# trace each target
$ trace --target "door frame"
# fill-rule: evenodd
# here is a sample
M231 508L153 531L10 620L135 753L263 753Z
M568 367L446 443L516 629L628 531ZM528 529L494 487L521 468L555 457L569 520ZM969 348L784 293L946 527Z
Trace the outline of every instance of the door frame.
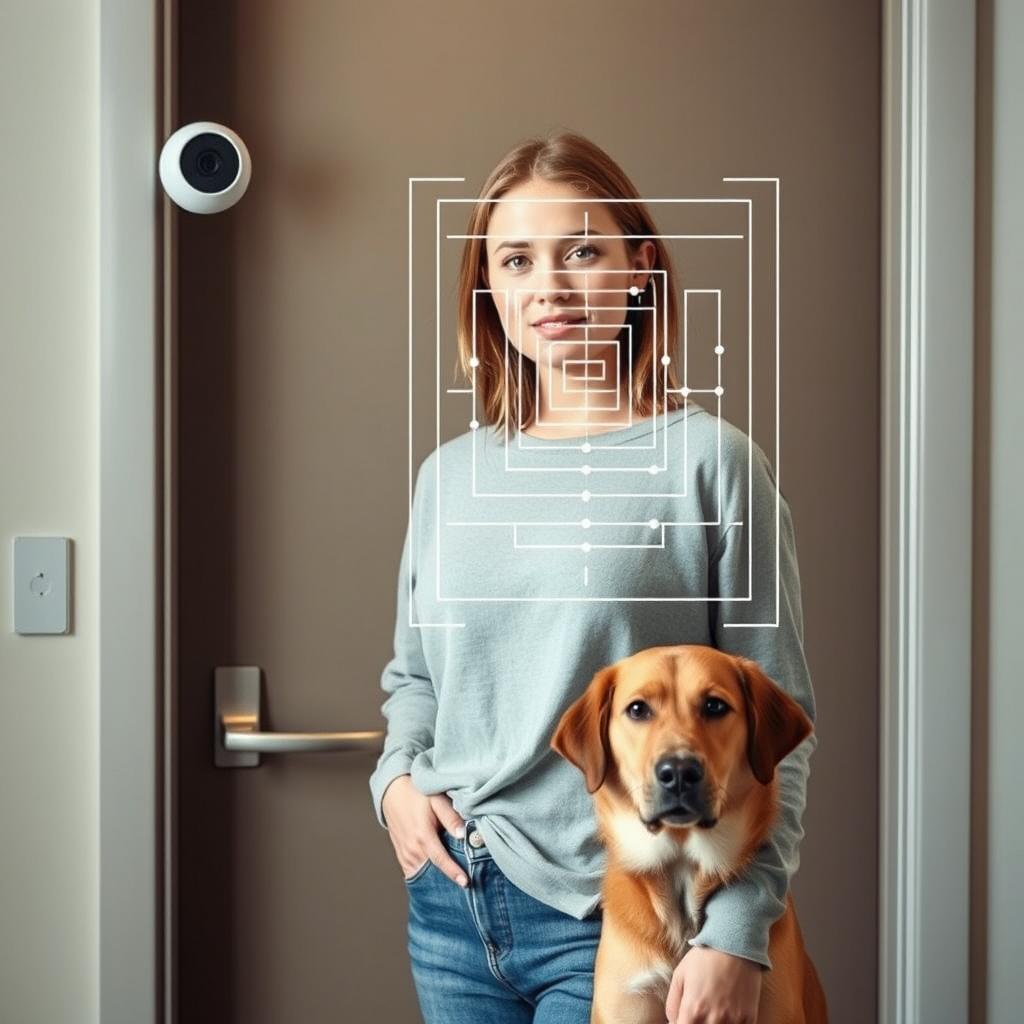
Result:
M885 1024L967 1019L969 973L969 786L971 702L971 590L976 0L882 0L882 168L880 611L879 968L878 1019ZM157 162L162 142L176 126L173 56L177 51L177 0L100 0L99 231L99 564L99 1018L106 1023L176 1024L176 621L175 612L176 508L175 217L159 186Z

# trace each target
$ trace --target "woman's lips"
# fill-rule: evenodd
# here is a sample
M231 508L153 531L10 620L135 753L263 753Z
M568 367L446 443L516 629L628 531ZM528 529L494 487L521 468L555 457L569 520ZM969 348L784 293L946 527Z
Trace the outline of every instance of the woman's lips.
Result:
M566 322L550 322L533 325L535 330L547 337L556 338L569 334L585 325L586 317Z

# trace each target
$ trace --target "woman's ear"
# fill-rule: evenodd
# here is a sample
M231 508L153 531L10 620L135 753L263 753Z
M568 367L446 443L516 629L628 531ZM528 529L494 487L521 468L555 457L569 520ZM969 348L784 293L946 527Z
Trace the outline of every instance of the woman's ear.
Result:
M588 793L594 793L602 784L606 775L610 753L608 737L608 723L617 669L614 663L597 672L584 692L563 714L551 742L551 748L582 770L585 776Z
M747 755L754 777L765 786L773 780L775 766L813 731L813 724L801 706L769 677L755 661L741 656L733 656L744 695L748 730Z
M657 254L657 250L654 242L649 239L645 239L638 247L635 261L635 269L639 272L648 271L652 271L654 267ZM650 283L652 274L648 273L641 290L645 289Z

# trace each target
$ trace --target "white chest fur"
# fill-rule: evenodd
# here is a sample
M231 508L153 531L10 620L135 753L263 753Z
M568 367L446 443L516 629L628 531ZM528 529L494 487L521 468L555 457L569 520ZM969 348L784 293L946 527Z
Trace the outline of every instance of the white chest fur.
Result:
M626 870L649 871L668 866L674 861L682 859L682 853L699 872L727 876L732 872L742 850L746 834L746 823L741 809L723 815L713 829L690 828L684 842L680 844L675 831L667 826L652 835L635 813L619 812L611 818L611 830L618 858Z
M710 874L725 878L731 874L741 853L747 826L741 809L721 816L714 828L706 830L690 828L682 844L678 839L679 833L668 827L652 834L634 813L620 812L611 819L611 831L617 859L627 871L646 872L667 868L671 872L675 897L669 905L655 903L655 910L671 938L680 946L697 926L697 910L694 889L697 874Z
M678 843L678 833L667 827L652 835L635 814L622 812L611 818L611 831L617 858L625 869L640 872L667 868L672 869L674 897L669 903L655 903L655 909L674 947L682 956L687 939L697 930L697 912L694 884L698 873L713 874L725 877L731 873L741 853L747 826L740 810L724 815L711 830L690 829L683 844ZM650 964L630 978L628 990L635 993L651 992L662 998L666 997L676 964L667 961Z
M665 961L640 972L634 975L627 984L627 991L636 994L651 992L660 999L666 1000L674 971L674 965Z
M744 812L740 809L722 816L712 829L691 829L684 846L687 856L692 859L702 873L713 874L725 878L732 874L742 851L748 832Z

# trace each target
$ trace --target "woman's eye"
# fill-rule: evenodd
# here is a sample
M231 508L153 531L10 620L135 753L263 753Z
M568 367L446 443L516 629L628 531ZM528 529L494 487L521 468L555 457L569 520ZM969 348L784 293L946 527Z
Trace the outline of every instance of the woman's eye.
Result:
M626 706L626 713L631 719L638 720L644 720L650 717L652 712L650 706L645 702L641 700L635 700Z
M727 713L731 710L728 704L718 698L710 697L705 699L704 709L706 714L710 717L720 717Z
M588 254L584 259L599 255L599 250L593 245L588 244L575 247L572 251L573 255L583 252ZM514 254L503 261L502 266L515 270L521 269L522 264L512 264L516 260L524 260L527 258L522 254ZM577 260L578 262L583 260Z

